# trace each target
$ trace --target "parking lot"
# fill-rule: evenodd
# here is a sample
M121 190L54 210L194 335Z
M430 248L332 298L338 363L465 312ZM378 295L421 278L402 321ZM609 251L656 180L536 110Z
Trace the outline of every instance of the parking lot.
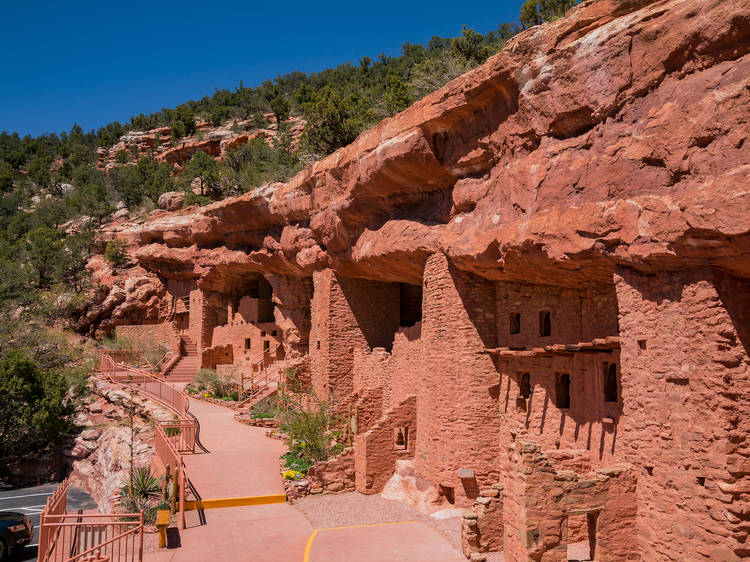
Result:
M12 562L36 560L39 534L39 526L40 514L48 498L59 485L55 483L32 487L0 490L0 511L11 511L25 514L30 517L34 527L34 538L31 544L10 558ZM68 498L67 507L68 511L76 511L80 509L96 509L96 504L88 494L79 488L70 487L68 491Z

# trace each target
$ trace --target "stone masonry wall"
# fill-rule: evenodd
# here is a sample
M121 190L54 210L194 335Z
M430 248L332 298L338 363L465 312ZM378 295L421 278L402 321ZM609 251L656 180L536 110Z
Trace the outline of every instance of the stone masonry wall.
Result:
M581 475L572 470L558 470L534 441L519 440L511 446L505 472L504 498L503 502L504 556L507 562L525 562L529 560L551 562L567 562L568 523L569 517L584 514L591 518L588 538L594 550L594 559L603 562L619 562L641 559L634 537L634 522L636 515L636 473L630 465L615 465Z
M750 415L750 381L748 377L748 329L750 318L750 284L710 270L699 270L651 276L623 268L616 277L621 329L628 336L622 340L623 422L617 433L627 439L621 457L639 467L637 532L643 552L651 559L736 560L750 555L750 467L746 425Z
M416 395L411 395L397 406L391 409L373 426L367 431L356 436L354 444L355 458L355 483L357 491L364 494L380 493L393 473L397 460L413 458L415 449L415 440L418 435L416 424ZM400 447L396 442L396 434L400 431L404 442Z
M161 324L139 325L123 325L115 327L115 332L117 340L130 340L136 347L136 349L147 345L162 344L175 353L179 347L179 339L176 334L170 323L163 323Z
M357 279L340 278L331 270L325 270L314 274L315 289L312 304L312 323L310 341L311 365L313 388L320 397L332 397L332 402L340 409L345 409L351 402L353 390L354 349L367 350L376 347L390 347L399 322L398 285Z
M469 505L480 487L489 487L499 476L498 457L500 453L498 435L501 427L497 409L499 388L497 372L489 355L483 353L484 348L496 342L495 291L492 283L452 267L444 255L439 253L429 257L425 270L423 322L421 332L423 351L420 391L417 397L417 427L416 459L418 471L427 479L444 487L453 488L457 505ZM461 469L473 470L477 480L465 488L458 476Z
M498 334L498 347L530 347L554 344L573 344L611 335L617 335L617 302L613 285L596 289L581 290L547 285L537 285L503 282L497 282L496 287ZM539 313L548 310L551 314L551 335L542 337L539 332ZM520 333L510 333L510 314L520 313Z
M618 402L605 402L604 379L607 366L613 363L619 366L619 349L608 352L577 352L561 356L550 356L497 358L500 386L499 412L503 419L500 434L501 447L506 450L516 436L529 435L546 450L567 449L584 449L592 452L598 461L609 462L624 446L623 440L616 433L622 410L622 390L618 385ZM556 407L556 379L562 373L570 374L570 406L567 410ZM524 373L530 374L531 396L525 399L520 395L520 380Z

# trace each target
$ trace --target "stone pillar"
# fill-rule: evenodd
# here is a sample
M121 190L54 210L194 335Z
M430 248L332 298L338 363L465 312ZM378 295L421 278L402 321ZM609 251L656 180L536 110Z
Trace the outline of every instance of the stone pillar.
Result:
M422 381L417 404L419 433L417 439L416 461L419 473L432 482L454 490L457 505L468 506L481 488L486 488L498 480L500 472L499 459L498 373L489 355L483 349L496 346L495 291L492 282L460 270L450 265L445 255L438 253L428 258L424 276L423 320L421 336L423 348ZM460 480L458 472L463 469L473 470L475 477Z
M394 283L384 283L362 279L340 278L331 268L315 273L313 278L314 290L312 305L312 324L310 334L310 351L312 380L313 388L320 398L328 398L337 410L343 412L353 400L354 350L359 349L365 351L377 346L382 347L392 343L399 321L398 285Z

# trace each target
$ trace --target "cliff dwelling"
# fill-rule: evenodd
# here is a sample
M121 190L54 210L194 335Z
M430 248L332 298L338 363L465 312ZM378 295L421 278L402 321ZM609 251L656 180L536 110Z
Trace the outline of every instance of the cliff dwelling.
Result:
M396 466L412 466L434 506L463 508L464 553L504 551L506 560L567 561L567 543L584 542L593 560L737 560L750 556L750 450L747 445L750 290L747 209L747 109L750 105L747 25L719 15L722 6L713 2L692 19L681 15L692 2L584 2L570 18L544 26L544 42L522 33L499 54L285 182L198 208L160 215L132 232L138 263L164 288L162 302L173 303L171 345L194 348L201 366L249 379L269 365L291 370L346 421L355 489L362 494L378 494L392 485L412 500L418 492L398 476ZM593 81L603 67L612 69L607 80Z

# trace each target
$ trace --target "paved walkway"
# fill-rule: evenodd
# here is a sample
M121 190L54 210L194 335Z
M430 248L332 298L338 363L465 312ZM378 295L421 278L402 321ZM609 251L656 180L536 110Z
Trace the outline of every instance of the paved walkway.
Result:
M265 434L267 429L243 425L233 419L234 411L224 407L197 400L190 400L190 411L198 418L200 425L200 441L211 453L184 456L189 478L198 491L203 500L284 493L280 472L279 458L287 449L282 441L268 438Z
M355 552L357 561L415 561L456 562L465 561L443 536L423 523L415 521L402 521L386 524L328 527L313 517L315 525L295 506L284 504L263 505L205 510L206 525L200 525L196 511L187 512L186 520L188 528L179 532L180 548L158 550L155 535L146 535L144 560L151 562L236 561L291 562L350 562ZM188 475L203 500L283 493L279 457L285 450L283 442L265 437L266 429L247 426L233 420L233 410L197 400L190 400L190 409L200 422L200 440L210 453L184 456Z

